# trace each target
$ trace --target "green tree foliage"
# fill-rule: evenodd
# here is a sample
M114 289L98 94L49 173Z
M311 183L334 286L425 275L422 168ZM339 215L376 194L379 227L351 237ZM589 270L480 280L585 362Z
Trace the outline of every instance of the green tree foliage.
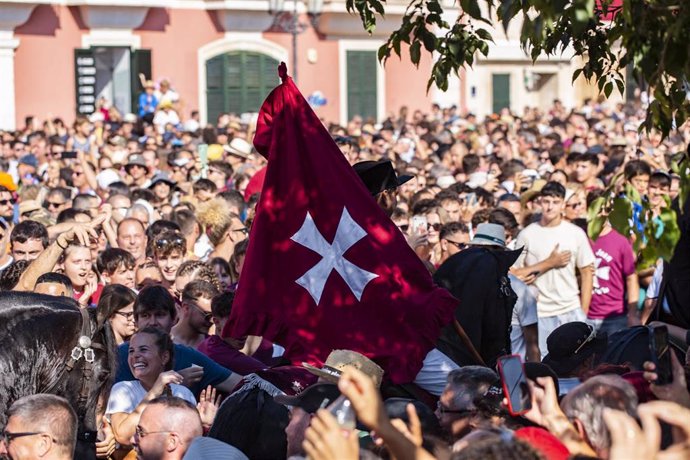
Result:
M478 53L486 56L493 38L487 27L498 19L506 32L511 21L521 20L520 41L525 50L535 61L539 55L558 55L570 47L584 64L573 73L573 81L581 75L598 86L607 97L616 89L623 94L625 68L631 64L635 80L646 82L654 99L649 108L644 126L648 130L655 126L665 137L674 126L681 126L690 114L690 101L686 95L690 71L690 4L687 0L599 0L458 0L452 5L460 10L457 19L449 23L443 7L449 3L436 0L411 0L399 28L393 32L378 53L379 60L384 61L394 54L401 57L403 43L408 45L409 57L415 65L419 64L422 52L436 53L428 87L435 85L442 90L448 89L448 76L465 66L472 66ZM385 0L347 0L348 11L359 14L366 31L373 32L378 17L385 15Z

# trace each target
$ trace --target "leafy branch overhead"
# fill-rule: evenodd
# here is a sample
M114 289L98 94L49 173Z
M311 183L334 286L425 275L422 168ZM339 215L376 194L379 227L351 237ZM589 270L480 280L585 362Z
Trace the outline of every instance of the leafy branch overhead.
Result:
M448 76L465 66L473 66L478 53L486 57L493 38L489 27L498 21L506 33L511 23L521 23L520 38L522 47L532 59L569 52L580 58L582 65L574 72L573 81L581 76L595 83L608 98L615 88L622 94L625 88L624 75L629 65L636 81L646 83L654 100L650 105L645 123L647 129L656 128L666 135L676 126L680 126L690 116L690 102L687 96L690 71L690 3L685 0L545 0L459 0L453 4L453 12L443 10L451 3L435 0L411 0L399 28L393 32L378 52L379 60L383 62L394 54L402 57L402 43L406 44L411 61L418 66L423 51L434 54L435 59L428 85L435 85L442 90L448 89ZM377 18L384 16L387 5L379 0L347 0L348 11L359 14L366 31L371 32L375 29Z

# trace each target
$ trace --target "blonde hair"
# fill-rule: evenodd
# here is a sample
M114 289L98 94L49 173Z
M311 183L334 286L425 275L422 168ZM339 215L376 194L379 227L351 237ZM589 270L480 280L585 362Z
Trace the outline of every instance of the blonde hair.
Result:
M199 205L197 213L198 222L203 225L211 243L215 246L221 243L227 231L231 226L233 218L239 218L236 214L232 212L229 203L221 198L215 198Z

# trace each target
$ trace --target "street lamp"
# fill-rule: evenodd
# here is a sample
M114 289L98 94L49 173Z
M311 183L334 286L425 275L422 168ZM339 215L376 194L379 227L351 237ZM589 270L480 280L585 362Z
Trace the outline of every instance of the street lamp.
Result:
M271 29L291 34L292 38L292 70L293 80L297 82L298 73L297 62L297 41L298 35L306 31L309 25L300 21L297 8L298 0L292 0L293 7L291 13L285 10L285 0L269 0L269 13L275 17ZM318 23L319 17L323 9L323 0L305 0L307 11L312 27L316 27Z

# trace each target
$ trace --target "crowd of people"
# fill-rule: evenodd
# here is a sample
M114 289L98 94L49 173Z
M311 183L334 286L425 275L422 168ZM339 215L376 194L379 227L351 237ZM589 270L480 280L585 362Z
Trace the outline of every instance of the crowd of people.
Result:
M623 459L690 458L689 325L678 309L678 298L665 298L666 277L674 268L663 261L641 267L640 246L605 220L595 239L588 231L588 211L599 198L615 194L631 202L631 225L645 225L672 212L681 234L676 253L682 250L688 228L682 220L681 179L672 168L690 141L690 125L686 124L667 137L639 130L643 117L640 107L589 100L583 106L569 110L556 100L548 109L528 108L518 115L506 110L482 119L453 107L410 112L404 107L381 123L355 117L344 126L324 122L335 143L437 282L459 299L454 322L443 330L436 348L454 364L437 369L441 386L391 385L380 365L352 350L334 350L320 367L292 363L281 345L257 336L233 338L220 336L230 317L261 190L266 159L252 149L255 119L225 113L207 127L199 124L197 113L184 120L178 95L169 86L145 80L137 114L121 114L104 103L96 114L67 125L63 120L28 117L20 130L0 132L0 289L68 297L109 325L120 358L113 384L98 406L99 429L95 447L98 458L355 459L359 458L548 459L585 458ZM3 410L8 419L0 442L0 453L11 459L73 458L78 422L73 408L57 395L27 395ZM510 409L497 362L510 353L521 356L527 381L525 411ZM652 327L668 330L671 377L658 381L659 361L644 353L626 354L626 345L642 337L645 346ZM342 411L355 413L356 421L343 421Z

